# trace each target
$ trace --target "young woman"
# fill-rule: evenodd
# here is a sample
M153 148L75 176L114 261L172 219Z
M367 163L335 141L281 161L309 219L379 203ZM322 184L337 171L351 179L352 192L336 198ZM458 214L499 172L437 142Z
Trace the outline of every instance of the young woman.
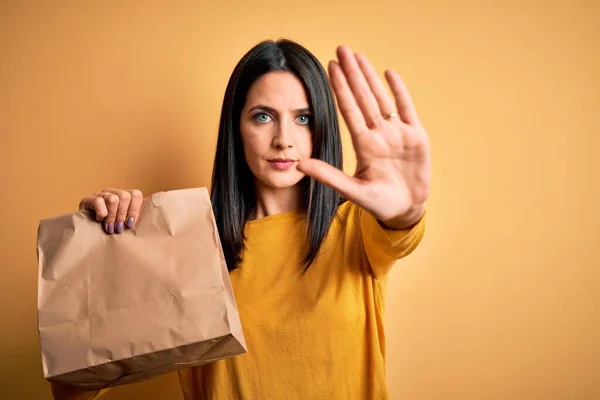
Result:
M430 190L430 145L408 93L399 76L391 70L385 73L392 95L388 92L368 60L344 46L337 48L338 61L329 63L329 80L319 61L307 49L289 40L263 42L251 49L238 63L228 83L222 109L212 181L211 199L238 306L249 353L179 373L185 399L387 399L385 375L385 339L383 325L383 305L388 274L395 261L409 254L421 240L424 230L424 205ZM135 225L143 197L139 191L108 189L82 199L80 208L94 210L108 234L118 234ZM349 129L357 159L357 171L352 177L342 172L342 151L338 119L331 85ZM55 398L91 398L95 395L54 385Z

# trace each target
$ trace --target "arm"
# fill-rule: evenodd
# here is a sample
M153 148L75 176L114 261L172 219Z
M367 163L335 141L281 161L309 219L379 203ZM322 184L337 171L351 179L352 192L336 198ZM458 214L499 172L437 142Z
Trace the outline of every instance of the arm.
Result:
M412 253L420 243L424 235L425 227L425 218L422 212L417 221L402 222L392 228L378 220L369 212L363 209L359 209L359 221L363 246L371 271L376 279L387 275L396 262Z
M108 389L98 390L87 390L83 389L70 385L53 382L50 383L53 397L56 400L94 400L99 398L103 394L108 391Z
M418 117L409 93L397 73L388 70L385 74L393 96L389 95L373 67L363 55L353 53L349 48L343 46L338 49L339 63L331 62L329 66L330 77L338 102L340 110L348 126L356 156L357 166L354 176L350 176L321 160L304 158L298 165L299 170L337 190L344 197L366 211L361 219L361 227L367 236L363 237L368 248L371 240L368 236L374 235L382 250L387 251L392 244L397 237L422 233L422 223L426 201L429 197L431 168L429 138ZM411 242L419 242L415 239L405 239Z
M411 228L415 225L422 220L425 212L425 208L423 204L411 208L406 214L384 221L378 221L386 228L392 230L405 230Z

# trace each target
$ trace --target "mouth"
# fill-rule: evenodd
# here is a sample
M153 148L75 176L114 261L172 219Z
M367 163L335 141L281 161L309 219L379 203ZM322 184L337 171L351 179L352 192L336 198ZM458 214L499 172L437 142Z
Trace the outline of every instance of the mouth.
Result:
M279 170L286 170L293 166L296 162L297 161L292 159L286 158L275 158L273 159L268 159L267 161L275 168Z

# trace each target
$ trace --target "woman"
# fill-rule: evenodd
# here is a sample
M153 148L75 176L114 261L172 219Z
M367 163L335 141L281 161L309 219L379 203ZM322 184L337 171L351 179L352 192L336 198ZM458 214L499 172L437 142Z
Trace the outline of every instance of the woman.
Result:
M343 46L337 49L338 61L329 63L329 75L340 109L350 131L357 158L357 169L353 178L342 172L341 140L333 94L323 67L309 51L292 41L261 42L241 58L230 79L223 104L213 174L211 199L238 305L249 353L179 373L185 399L387 399L385 378L385 341L383 329L383 304L388 273L395 261L409 254L421 240L424 229L423 215L430 184L430 153L428 140L404 85L393 70L385 74L394 97L390 96L367 58ZM135 226L143 196L139 191L109 189L82 199L80 208L93 210L110 235ZM55 385L56 398L89 398L93 394L68 395Z

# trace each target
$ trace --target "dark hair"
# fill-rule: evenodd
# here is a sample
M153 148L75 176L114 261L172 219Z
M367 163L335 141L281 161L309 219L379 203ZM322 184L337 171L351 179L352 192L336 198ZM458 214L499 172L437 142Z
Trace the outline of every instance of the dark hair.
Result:
M323 160L337 168L342 169L342 157L341 138L336 108L332 91L326 72L315 56L299 44L289 40L281 39L277 41L263 41L247 52L234 69L227 86L222 107L212 179L211 200L224 254L229 270L237 268L241 262L244 243L244 228L256 205L254 178L245 159L240 132L240 117L250 87L258 78L271 71L287 71L292 73L303 83L312 111L312 157ZM342 199L338 192L306 176L301 182L302 204L307 214L306 225L308 251L303 261L306 271L316 258Z

